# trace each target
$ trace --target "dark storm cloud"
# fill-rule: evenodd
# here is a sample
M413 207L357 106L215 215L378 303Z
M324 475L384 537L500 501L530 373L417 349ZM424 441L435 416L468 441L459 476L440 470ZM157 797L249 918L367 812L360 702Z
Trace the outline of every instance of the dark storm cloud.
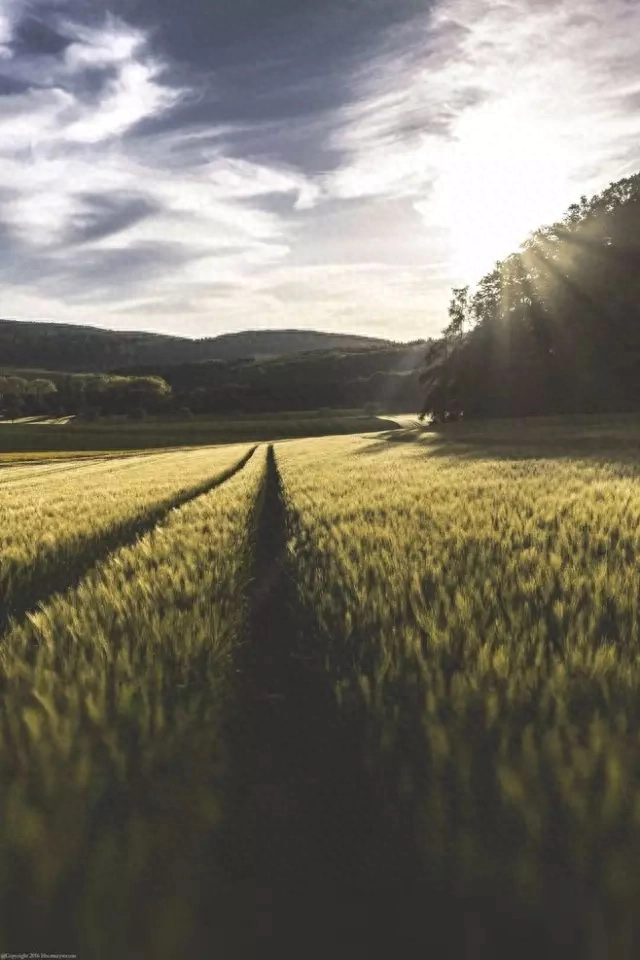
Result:
M117 70L112 67L90 67L76 73L67 82L67 87L73 90L83 101L96 101L108 86L117 79Z
M166 79L188 90L169 111L143 118L131 135L141 139L196 127L227 126L225 143L228 154L266 163L284 163L316 175L337 168L344 154L327 143L332 112L353 98L352 74L384 44L390 31L425 15L433 0L197 0L113 0L107 9L145 32L156 55L163 59ZM64 43L64 18L79 17L96 26L104 22L105 6L102 0L64 0L53 7L44 1L36 4L38 19L29 20L33 44ZM107 78L101 70L74 78L75 89L90 97L92 88L101 90Z
M124 245L115 249L74 251L72 255L65 251L52 256L30 250L17 248L0 265L0 279L25 288L37 283L40 292L51 297L60 297L69 302L91 303L96 297L117 301L139 289L140 285L161 277L165 271L175 269L194 258L195 251L167 240L134 245ZM0 240L4 231L0 228Z
M13 46L17 55L47 55L54 56L63 52L73 40L62 32L58 32L51 24L41 17L35 16L28 16L18 24Z
M82 208L76 213L66 233L65 242L71 245L82 244L112 236L158 212L160 208L159 204L142 195L115 194L80 194L77 199Z
M264 0L212 0L187 0L179 5L173 0L142 0L134 4L121 0L121 10L136 22L154 27L154 42L176 63L189 63L205 80L197 98L188 98L165 116L144 120L137 133L145 137L180 126L203 124L231 124L235 129L230 130L226 141L232 154L264 162L286 162L314 174L337 167L342 157L341 152L327 145L327 129L333 111L353 99L352 74L386 42L388 31L423 16L431 5L430 0L274 0L265 4Z
M30 85L29 83L12 76L8 76L4 74L0 74L0 96L12 96L24 92L29 89Z
M306 67L324 57L337 64L348 53L368 46L390 28L425 13L430 0L290 0L145 0L114 0L110 8L131 22L153 31L155 43L171 57L208 70L215 70L262 65L286 71L294 59L306 60ZM105 8L102 3L96 3L93 8L101 14Z

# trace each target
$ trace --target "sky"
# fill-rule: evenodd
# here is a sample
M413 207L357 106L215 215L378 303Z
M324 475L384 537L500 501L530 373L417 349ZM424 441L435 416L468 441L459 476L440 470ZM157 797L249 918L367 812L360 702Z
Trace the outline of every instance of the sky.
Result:
M499 259L516 250L530 231L559 217L570 203L640 169L640 0L111 0L0 0L0 316L173 333L199 338L237 330L293 327L365 334L407 340L432 336L444 327L451 286L477 282Z

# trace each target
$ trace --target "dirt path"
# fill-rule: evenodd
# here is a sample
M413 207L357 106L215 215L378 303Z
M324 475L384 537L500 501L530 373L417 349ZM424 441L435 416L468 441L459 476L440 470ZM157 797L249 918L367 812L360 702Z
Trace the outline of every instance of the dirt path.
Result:
M399 916L405 909L402 871L398 871L398 846L374 800L371 782L364 770L361 732L337 710L326 675L305 651L306 626L297 601L286 558L288 514L272 447L256 517L254 566L247 639L238 667L238 683L229 727L234 763L226 839L232 881L226 913L226 951L228 956L331 957L366 957L392 929L391 943L398 947Z

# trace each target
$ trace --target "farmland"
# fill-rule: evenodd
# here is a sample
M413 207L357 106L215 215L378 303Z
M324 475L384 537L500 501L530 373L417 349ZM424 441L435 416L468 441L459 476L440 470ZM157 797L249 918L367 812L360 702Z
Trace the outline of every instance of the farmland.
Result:
M380 431L386 426L381 420L357 410L321 410L247 416L231 415L223 417L194 416L188 419L172 418L152 418L142 421L119 418L103 418L96 422L73 420L66 424L23 423L0 420L0 464L7 458L14 459L21 454L27 459L59 453L140 451L167 448L195 447L225 443L246 443L279 439Z
M152 530L130 545L114 550L102 564L95 565L77 587L57 594L28 617L11 623L2 640L3 711L0 732L3 784L0 848L2 849L3 943L14 929L22 936L80 944L97 956L126 955L134 941L150 956L169 956L188 941L191 917L188 911L196 908L202 875L191 866L203 840L217 820L215 781L222 759L216 737L232 648L238 642L247 573L245 550L253 500L262 471L258 455L215 490L204 492L179 509L165 509ZM190 482L221 474L239 461L239 450L199 451L196 463L177 457L155 466L166 488L181 489L190 473ZM148 463L114 468L125 506L132 513L153 476ZM109 499L95 511L107 523L114 523ZM81 486L74 493L70 504L81 508ZM160 492L158 486L147 487L146 501ZM150 899L139 891L154 890Z
M578 956L617 956L606 920L617 912L625 919L615 933L621 957L636 935L630 923L640 893L638 747L638 557L640 549L639 462L597 460L528 453L512 441L512 451L438 446L430 443L326 441L321 464L309 443L290 447L281 458L283 476L298 526L291 550L299 603L313 622L314 651L344 712L366 717L367 753L385 789L394 791L425 865L424 883L435 903L445 889L469 909L471 922L461 931L442 900L443 945L462 933L462 952L514 924L513 949L528 927L541 936L532 953L568 937ZM438 910L429 927L436 943Z
M169 957L218 948L224 956L252 955L267 942L298 950L310 957L374 944L392 949L430 948L436 956L494 956L502 948L521 956L632 957L640 941L636 910L640 889L640 690L638 560L640 553L640 431L632 419L613 423L547 423L422 430L413 425L385 433L287 441L274 447L238 445L88 462L50 462L0 470L3 618L0 654L0 828L1 942L19 950L28 930L33 949L75 949L93 956Z
M26 611L34 603L80 576L86 565L122 541L135 536L146 525L152 525L169 509L184 499L202 492L241 457L243 450L230 446L218 448L216 452L197 450L167 460L164 454L90 464L68 462L64 465L49 464L36 468L15 467L0 475L0 550L2 554L0 577L4 616ZM212 476L217 464L219 473Z

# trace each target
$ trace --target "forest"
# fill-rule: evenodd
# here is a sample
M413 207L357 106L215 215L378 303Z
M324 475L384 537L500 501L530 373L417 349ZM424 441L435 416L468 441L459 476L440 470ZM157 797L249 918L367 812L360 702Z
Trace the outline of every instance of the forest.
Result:
M562 220L533 232L519 250L497 264L472 291L469 287L454 288L449 311L449 323L442 335L428 345L423 376L425 392L421 410L438 420L556 414L627 412L640 410L640 172L610 185L604 192L571 205Z
M420 342L410 345L315 351L266 359L220 360L122 368L110 373L68 373L15 369L0 373L0 413L7 419L38 415L62 416L70 415L92 420L101 417L187 416L205 414L253 414L330 409L361 409L397 411L418 410L423 392L419 379L425 344Z

